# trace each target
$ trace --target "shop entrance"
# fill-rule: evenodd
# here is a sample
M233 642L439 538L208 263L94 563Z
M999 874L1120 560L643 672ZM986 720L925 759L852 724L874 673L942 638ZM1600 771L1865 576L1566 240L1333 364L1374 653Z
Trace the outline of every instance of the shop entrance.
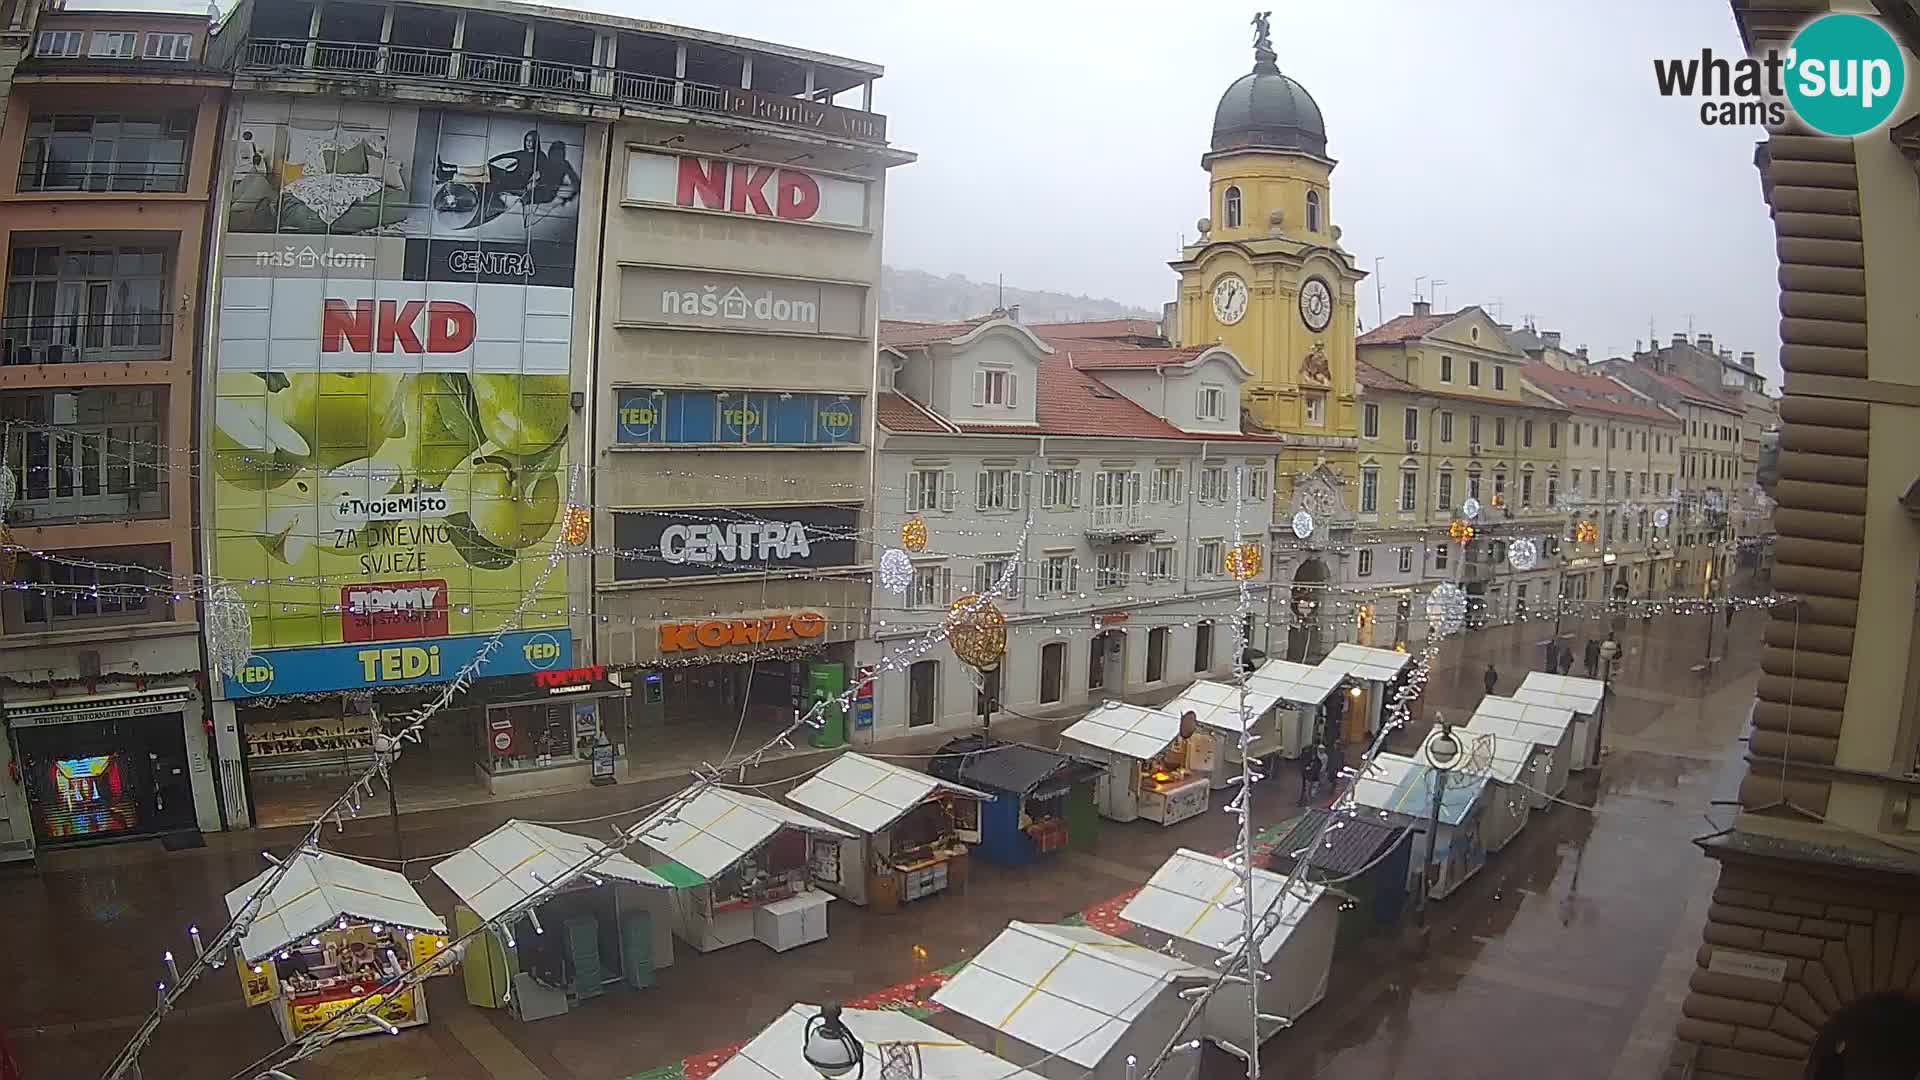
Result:
M170 713L119 720L80 722L17 728L15 734L32 822L37 839L44 844L81 843L195 828L197 824L182 725L183 713Z
M1125 679L1126 632L1115 628L1102 631L1093 637L1089 653L1088 686L1090 693L1107 697L1119 697L1124 693Z

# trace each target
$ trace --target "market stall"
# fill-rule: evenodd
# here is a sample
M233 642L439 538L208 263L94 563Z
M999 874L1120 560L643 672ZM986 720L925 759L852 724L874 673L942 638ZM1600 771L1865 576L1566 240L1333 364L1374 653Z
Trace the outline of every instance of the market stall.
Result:
M1532 807L1532 790L1540 784L1540 773L1544 771L1545 758L1530 741L1463 728L1451 730L1462 751L1459 763L1452 771L1455 776L1469 774L1484 777L1487 783L1483 807L1482 839L1488 851L1499 851L1527 825ZM1438 737L1442 728L1432 728L1416 760L1428 759L1427 746Z
M563 1014L572 1006L620 985L639 990L654 985L656 970L672 965L672 886L665 878L595 840L534 823L512 820L431 868L460 900L454 916L456 931L462 935L496 919L539 890L553 885L554 893L508 925L494 927L469 942L462 968L469 1002L479 1007L512 1007L523 1021ZM575 869L605 853L589 873Z
M1219 790L1237 783L1243 731L1250 737L1251 755L1258 760L1281 750L1280 732L1274 716L1282 698L1266 687L1250 681L1245 688L1206 679L1196 682L1160 709L1179 717L1193 711L1200 729L1188 741L1188 767L1207 776L1211 790Z
M1434 777L1443 776L1442 802L1432 858L1437 872L1429 896L1433 899L1443 898L1479 871L1487 858L1482 836L1481 802L1486 783L1485 776L1439 773L1424 761L1381 752L1354 782L1354 803L1383 813L1387 822L1401 828L1411 827L1416 833L1407 882L1414 889L1425 869L1426 847L1425 832L1432 827Z
M1599 739L1601 734L1597 718L1606 686L1601 680L1536 672L1526 676L1521 686L1512 696L1515 700L1567 710L1573 714L1573 730L1568 768L1574 772L1583 771L1598 764L1601 750Z
M977 1043L992 1038L996 1054L1054 1080L1128 1080L1135 1070L1129 1062L1153 1062L1172 1038L1190 1008L1180 995L1183 989L1211 984L1215 972L1085 926L1039 925L1014 921L934 994L932 1001L985 1030L961 1033ZM1171 1080L1185 1080L1193 1075L1195 1055L1181 1055L1168 1062L1157 1075Z
M1188 768L1186 742L1198 729L1184 730L1180 715L1110 700L1096 707L1061 733L1061 746L1064 751L1106 763L1109 769L1096 785L1096 804L1102 816L1121 822L1144 818L1167 826L1205 812L1209 800L1209 778Z
M852 902L884 912L965 881L969 844L980 841L981 803L993 800L990 794L849 751L787 793L786 800L850 830L855 835L838 843L838 880L823 883L824 889Z
M1344 679L1343 670L1308 665L1274 658L1265 662L1249 676L1249 685L1279 698L1282 704L1276 708L1274 721L1279 743L1277 751L1282 758L1297 759L1307 753L1317 736L1328 700Z
M711 786L689 801L674 800L643 825L638 836L649 853L649 867L674 886L674 933L702 953L756 939L778 952L827 937L827 905L833 897L815 886L840 883L839 842L855 837L848 831L766 798Z
M343 1034L353 1036L421 1025L429 1021L424 983L393 995L380 994L379 987L416 964L430 962L447 945L445 923L424 903L404 875L324 851L305 849L289 854L290 867L257 908L249 928L237 946L237 966L248 1006L270 1004L283 1038L292 1040L363 1004L367 1008L348 1024ZM270 869L226 895L227 910L236 917L274 871Z
M973 853L988 862L1004 865L1026 865L1037 857L1062 851L1091 849L1101 820L1096 805L1095 785L1106 770L1104 764L1024 744L987 742L983 736L969 736L944 744L928 762L929 773L993 794L993 801L981 804L980 839Z
M1260 1041L1264 1042L1323 999L1327 987L1339 921L1338 904L1324 886L1299 880L1289 888L1287 877L1257 867L1253 874L1252 903L1257 918L1272 920L1258 947L1264 978L1258 982L1258 1013L1277 1019L1261 1022ZM1224 956L1238 948L1245 929L1244 911L1228 908L1242 883L1240 872L1221 858L1186 849L1176 850L1120 912L1123 919L1170 937L1174 954L1199 967L1213 969ZM1224 986L1208 1000L1200 1030L1204 1037L1245 1047L1251 1012L1245 984Z
M1490 733L1532 743L1551 756L1546 768L1537 770L1525 782L1530 788L1530 800L1536 809L1546 807L1565 790L1572 756L1573 734L1573 713L1569 710L1548 705L1533 704L1497 695L1486 695L1464 726L1469 731Z
M1408 830L1381 819L1380 814L1357 814L1316 807L1307 808L1271 845L1267 868L1282 874L1292 874L1302 859L1308 865L1301 871L1308 880L1339 881L1339 888L1353 899L1342 907L1336 952L1347 944L1396 927L1407 900L1414 835Z
M892 1078L902 1059L912 1060L914 1068L907 1080L1040 1080L1037 1076L962 1041L900 1010L843 1008L835 1019L861 1046L863 1061L855 1075ZM810 1027L818 1030L822 1016L821 1006L797 1004L790 1007L711 1074L711 1080L805 1080L821 1075L804 1057Z
M1369 743L1372 735L1380 730L1395 689L1412 661L1411 654L1394 650L1376 648L1350 643L1343 643L1335 646L1321 662L1320 667L1341 672L1350 685L1350 695L1346 711L1347 741L1351 743Z

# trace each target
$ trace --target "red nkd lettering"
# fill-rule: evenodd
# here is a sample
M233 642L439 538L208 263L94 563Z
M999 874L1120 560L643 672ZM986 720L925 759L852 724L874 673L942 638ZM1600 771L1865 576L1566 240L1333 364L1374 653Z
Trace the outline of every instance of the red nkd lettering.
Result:
M321 352L390 353L460 353L472 347L476 334L476 315L468 305L453 301L430 301L360 300L349 303L343 300L326 299L322 312ZM425 329L424 343L419 330Z
M814 178L809 174L792 170L780 170L776 196L776 213L781 219L796 220L810 220L820 209L820 190Z
M726 210L726 197L728 162L682 156L678 160L676 203L681 206L715 210Z
M821 196L818 180L806 172L775 167L683 156L677 160L676 204L684 207L800 221L811 220L820 210Z

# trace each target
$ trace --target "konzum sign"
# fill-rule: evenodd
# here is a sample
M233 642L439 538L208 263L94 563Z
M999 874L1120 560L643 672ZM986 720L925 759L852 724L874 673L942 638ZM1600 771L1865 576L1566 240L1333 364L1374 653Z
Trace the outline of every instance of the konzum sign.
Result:
M720 619L691 622L661 623L659 627L659 648L662 653L694 651L738 645L774 644L819 638L825 631L828 620L818 612L804 611L756 618Z
M625 198L631 202L768 219L777 221L861 228L867 227L867 183L777 165L733 160L630 150L627 169Z

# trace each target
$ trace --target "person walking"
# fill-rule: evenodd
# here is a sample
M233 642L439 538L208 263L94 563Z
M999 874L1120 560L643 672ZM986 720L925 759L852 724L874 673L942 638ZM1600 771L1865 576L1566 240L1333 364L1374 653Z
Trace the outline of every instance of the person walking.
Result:
M1584 670L1587 677L1594 677L1600 662L1600 646L1598 641L1590 638L1586 643L1584 651Z
M1490 695L1494 693L1500 677L1495 666L1491 661L1487 666L1484 677L1485 692Z
M1558 668L1562 676L1568 675L1574 662L1574 658L1571 648L1566 646L1561 646Z
M1302 781L1298 805L1307 806L1318 798L1320 780L1324 766L1321 750L1316 743L1305 757L1302 764Z

